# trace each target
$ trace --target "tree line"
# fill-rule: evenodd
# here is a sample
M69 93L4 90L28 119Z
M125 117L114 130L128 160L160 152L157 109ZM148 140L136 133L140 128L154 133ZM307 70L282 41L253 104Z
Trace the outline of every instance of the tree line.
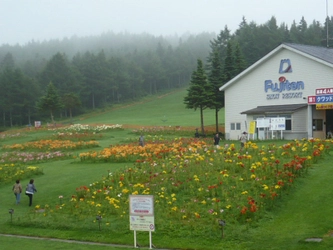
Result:
M186 34L180 37L176 36L161 36L157 37L147 34L135 35L127 33L115 34L111 32L96 36L39 42L32 41L25 45L1 45L0 50L0 109L2 120L0 126L5 127L32 124L34 120L42 120L53 121L53 117L59 118L67 117L110 105L139 99L147 95L151 95L172 89L186 86L201 85L199 89L190 93L185 101L188 108L197 108L201 109L212 108L216 110L217 129L218 131L218 111L224 106L223 93L216 91L219 87L283 42L288 42L322 46L326 46L326 23L330 32L333 28L333 19L328 17L323 25L314 20L309 26L303 17L299 23L293 22L290 28L284 23L278 25L274 17L265 23L259 25L252 21L248 23L244 16L240 23L239 28L233 33L225 26L218 35L205 32L196 35ZM47 101L50 96L58 96L59 105L55 105L50 114L50 106ZM210 103L204 103L203 99L210 100Z

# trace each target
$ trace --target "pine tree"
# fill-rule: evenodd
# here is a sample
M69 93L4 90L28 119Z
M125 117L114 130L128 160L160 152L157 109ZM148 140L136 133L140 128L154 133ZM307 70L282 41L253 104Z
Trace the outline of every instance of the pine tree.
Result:
M225 60L223 72L224 78L224 83L228 82L230 80L236 75L235 72L235 66L234 62L233 51L231 42L228 42L227 49L227 54Z
M201 133L204 134L204 127L203 110L209 107L209 101L213 98L211 93L209 90L209 86L206 74L204 70L202 60L198 59L197 62L197 70L193 72L191 77L190 86L188 90L188 94L184 99L184 104L186 104L186 108L195 110L199 109L200 111L201 129Z
M211 51L207 59L209 66L211 66L214 57L214 53L217 51L220 59L220 61L222 64L226 55L226 50L228 42L231 40L231 36L230 31L227 26L225 26L223 31L222 29L216 39L214 39L211 41L210 42Z
M71 123L72 121L72 111L73 109L78 107L81 106L81 102L80 99L77 94L71 93L67 93L62 97L62 101L65 108L69 110L70 117Z
M52 82L50 82L47 88L47 92L46 95L42 96L37 103L37 108L41 111L49 111L50 113L52 124L54 124L54 112L63 108L63 105L61 104L61 100L56 88L55 87Z
M223 83L223 75L222 68L218 51L214 51L213 58L211 64L211 68L210 73L208 77L209 83L209 90L207 91L210 91L213 98L210 99L210 103L209 106L211 109L215 109L216 134L217 133L219 132L218 120L218 113L220 109L224 107L224 92L219 91L219 89Z
M234 57L234 76L235 76L240 73L247 68L246 62L242 54L239 44L237 43L235 48Z

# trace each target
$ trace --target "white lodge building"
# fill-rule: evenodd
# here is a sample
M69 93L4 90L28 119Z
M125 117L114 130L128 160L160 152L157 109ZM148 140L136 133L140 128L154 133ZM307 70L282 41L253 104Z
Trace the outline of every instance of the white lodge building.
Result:
M270 139L275 138L279 139L326 138L327 131L333 130L333 49L322 47L294 44L282 44L221 87L220 91L225 91L225 138L234 140L239 138L243 131L248 131L250 139Z

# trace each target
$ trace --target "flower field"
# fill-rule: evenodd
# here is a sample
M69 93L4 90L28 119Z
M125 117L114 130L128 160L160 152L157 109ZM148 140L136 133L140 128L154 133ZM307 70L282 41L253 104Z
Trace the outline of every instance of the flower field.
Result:
M64 151L71 152L76 150L96 147L100 146L97 140L103 138L103 134L101 132L111 131L117 129L122 129L122 125L108 125L94 126L75 124L74 125L52 129L56 133L47 137L51 139L43 139L41 140L23 143L5 144L1 147L3 152L0 156L0 163L37 163L53 160L59 160L73 158L73 153L65 153ZM20 137L20 138L25 137L31 132L35 133L35 130L29 130L24 133L3 133L0 135L0 139L7 140Z
M54 205L37 205L38 209L45 209L40 219L51 217L63 216L76 220L91 220L95 222L96 215L101 216L106 227L116 220L120 223L118 230L128 230L129 212L129 195L153 195L155 204L155 223L159 230L171 231L176 229L187 228L183 231L191 235L191 228L196 227L196 233L200 230L215 234L221 232L217 220L223 220L230 225L248 225L256 222L264 216L266 210L272 208L277 200L289 191L300 176L305 176L308 169L331 150L332 141L310 140L295 141L279 146L272 144L260 147L256 143L248 142L243 150L238 149L232 144L217 148L207 144L203 141L194 139L175 139L177 140L148 144L142 147L130 144L114 146L98 151L82 153L80 157L80 161L94 162L98 161L113 162L133 162L133 166L114 172L108 171L103 179L76 188L71 197L61 197L60 202Z
M14 183L17 179L21 180L22 179L30 178L30 177L38 175L43 174L43 172L39 167L35 166L27 166L18 164L14 164L13 163L9 164L0 164L0 184L10 183Z

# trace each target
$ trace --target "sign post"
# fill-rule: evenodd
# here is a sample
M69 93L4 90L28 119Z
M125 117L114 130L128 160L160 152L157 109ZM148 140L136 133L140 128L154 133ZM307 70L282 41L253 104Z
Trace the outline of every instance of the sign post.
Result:
M41 121L37 121L33 122L35 123L35 128L40 128L41 126Z
M149 240L150 244L149 249L152 249L152 236L151 231L155 231L154 216L154 201L152 195L130 195L129 198L130 212L129 210L130 220L130 230L134 230L134 247L137 248L136 237L136 231L149 231Z

